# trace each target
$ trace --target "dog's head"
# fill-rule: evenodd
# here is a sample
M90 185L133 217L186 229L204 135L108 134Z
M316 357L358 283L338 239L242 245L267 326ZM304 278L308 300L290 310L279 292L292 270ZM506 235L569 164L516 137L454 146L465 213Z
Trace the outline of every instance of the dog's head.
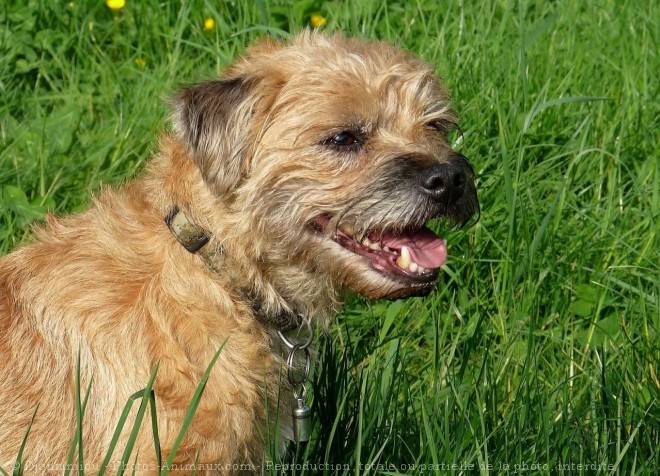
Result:
M229 68L223 78L184 89L177 98L175 129L190 149L209 188L235 216L233 246L276 275L280 284L291 289L311 281L338 290L349 288L368 297L401 297L428 293L447 257L446 242L424 225L431 219L440 217L462 225L479 211L472 167L464 156L451 150L447 135L455 126L456 118L449 106L447 93L428 65L391 45L305 33L286 46L268 40L251 49L246 57Z

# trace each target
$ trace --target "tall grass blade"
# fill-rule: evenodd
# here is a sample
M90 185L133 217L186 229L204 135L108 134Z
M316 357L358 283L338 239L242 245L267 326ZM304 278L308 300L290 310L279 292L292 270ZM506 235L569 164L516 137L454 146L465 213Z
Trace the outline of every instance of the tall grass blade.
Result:
M160 443L158 428L157 411L156 407L155 392L152 390L149 397L151 417L152 429L156 461L159 468L161 467L162 463L162 453Z
M152 425L156 425L156 420L154 415L155 411L155 401L154 394L152 387L156 377L159 366L156 365L144 390L135 393L128 398L114 431L109 447L99 470L98 476L102 476L105 472L109 463L134 402L138 399L142 399L142 402L146 401L146 395L148 391L148 401L150 402L152 410ZM154 440L156 448L156 454L158 459L160 454L160 444L157 435L157 426L153 431L155 432ZM136 417L133 430L131 434L136 433L136 425L139 429L139 422ZM128 443L126 449L128 449ZM160 459L158 461L160 465Z
M81 369L80 364L80 349L79 347L78 352L76 368L76 377L75 381L76 385L76 436L78 443L78 470L80 475L84 476L84 458L82 430L83 428L83 409L80 388L81 383L80 380ZM91 379L90 381L90 387L91 389Z
M152 388L159 368L159 364L157 364L154 369L146 386L141 395L141 400L135 420L120 462L120 466L118 470L118 476L122 475L128 462L137 438L143 418L150 401L150 396L152 392Z
M14 476L21 476L24 471L23 458L23 454L26 443L33 423L39 407L38 403L29 422L24 438L21 443L16 459L14 470L12 474ZM4 474L8 476L6 472L0 468L0 471Z
M178 449L182 442L188 428L192 422L195 413L200 402L211 372L225 345L226 345L227 339L225 339L213 357L201 379L194 393L187 411L181 428L170 451L170 453L164 467L161 470L161 475L166 476L169 472L175 457Z
M70 447L64 472L64 476L68 476L74 467L75 453L76 449L82 447L82 422L84 415L91 390L93 379L91 379L86 389L84 400L80 402L80 353L79 351L76 369L76 429L74 433L74 437ZM82 467L84 471L84 460L81 464L80 455L83 451L79 449L79 457L77 465L79 469Z

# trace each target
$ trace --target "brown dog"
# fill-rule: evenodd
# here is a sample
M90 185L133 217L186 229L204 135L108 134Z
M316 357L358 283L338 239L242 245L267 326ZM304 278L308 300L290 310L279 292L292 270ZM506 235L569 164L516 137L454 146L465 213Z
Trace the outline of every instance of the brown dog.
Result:
M287 434L289 400L277 407L282 359L274 349L276 331L300 324L301 319L328 319L348 289L372 298L396 298L429 293L446 258L446 243L423 225L430 219L441 216L462 224L479 210L471 168L465 157L450 150L446 134L456 123L445 91L426 64L393 46L304 32L289 45L263 40L226 71L222 78L183 89L175 101L174 132L163 137L159 152L142 176L118 191L104 191L86 213L62 219L49 218L36 242L0 259L0 466L12 467L29 420L39 405L24 453L36 475L65 462L76 427L76 364L80 359L80 388L90 390L83 423L84 459L90 473L100 465L128 397L144 388L155 365L160 364L154 386L161 445L164 457L170 452L195 389L214 354L223 345L197 412L177 454L176 463L220 464L233 463L258 464L265 456L265 435L272 434L275 417L280 412L280 434ZM146 419L136 445L142 470L155 461L150 425Z

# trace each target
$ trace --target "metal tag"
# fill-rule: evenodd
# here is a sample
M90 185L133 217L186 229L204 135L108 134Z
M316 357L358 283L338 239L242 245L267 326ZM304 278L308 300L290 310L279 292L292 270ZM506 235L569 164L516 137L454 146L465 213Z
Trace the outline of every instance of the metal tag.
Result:
M306 404L304 398L297 398L293 406L292 411L294 441L297 443L305 442L309 441L311 434L311 409Z

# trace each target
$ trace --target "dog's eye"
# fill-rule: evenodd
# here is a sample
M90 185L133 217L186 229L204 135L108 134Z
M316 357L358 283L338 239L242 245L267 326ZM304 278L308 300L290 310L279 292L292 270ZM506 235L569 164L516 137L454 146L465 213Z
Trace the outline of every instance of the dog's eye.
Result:
M344 131L333 137L331 141L333 145L342 146L350 146L356 144L357 140L353 134L346 131Z
M328 140L327 143L334 146L339 147L355 147L360 145L360 141L355 134L349 131L342 131L341 133L337 134Z

